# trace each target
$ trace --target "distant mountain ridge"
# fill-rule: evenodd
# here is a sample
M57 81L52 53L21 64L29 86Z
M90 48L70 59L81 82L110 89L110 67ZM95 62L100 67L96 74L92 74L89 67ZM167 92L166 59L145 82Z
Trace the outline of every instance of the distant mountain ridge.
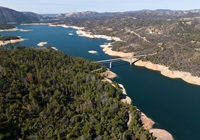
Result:
M3 23L18 22L16 23L29 22L39 22L41 18L41 16L35 13L29 12L23 12L15 11L15 10L4 7L1 7L0 5L0 22Z
M122 16L133 15L138 18L139 17L141 17L152 18L152 14L155 17L159 17L164 16L167 18L169 17L167 16L182 17L188 17L188 16L192 17L196 17L200 16L200 11L199 9L187 10L178 10L162 9L150 10L146 9L137 11L114 12L103 12L103 13L91 11L77 12L66 13L56 14L46 14L42 15L31 12L21 12L8 8L0 6L0 23L9 23L14 22L18 23L27 22L36 22L49 21L47 22L72 20L74 19L80 21L78 20L87 19L101 19L108 18L116 16Z
M61 19L72 18L76 19L91 18L107 17L115 15L120 14L120 12L110 12L100 13L92 11L86 11L84 12L73 12L65 14L58 14L57 13L56 18Z
M157 17L163 17L163 16L167 18L170 16L171 17L175 17L173 18L180 17L196 17L200 15L200 11L199 9L189 10L177 10L163 9L159 9L153 10L143 9L145 10L134 11L116 12L105 12L101 13L92 11L78 12L73 12L65 14L59 13L61 14L57 14L54 18L57 20L63 21L67 20L71 20L76 19L74 20L91 19L100 19L112 17L117 16L122 16L133 15L139 18L140 17L142 17L151 18L152 16Z

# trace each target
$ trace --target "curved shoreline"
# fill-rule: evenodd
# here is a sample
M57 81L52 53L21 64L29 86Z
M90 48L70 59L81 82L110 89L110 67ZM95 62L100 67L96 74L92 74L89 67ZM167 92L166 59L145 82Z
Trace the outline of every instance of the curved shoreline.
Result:
M1 29L0 32L8 32L20 30L17 28L12 28L10 29Z
M188 72L178 71L173 71L168 69L170 68L163 65L157 64L155 64L149 61L141 61L143 60L136 61L139 59L134 59L132 60L133 62L135 61L134 65L137 66L143 67L147 68L151 70L158 71L164 76L168 77L169 78L179 78L186 82L190 84L199 85L200 85L200 77L190 75L192 74ZM101 45L101 48L102 46L104 52L109 55L113 56L124 57L132 56L135 53L128 53L113 51L111 47L113 46L110 43L106 45ZM124 61L129 61L124 59Z
M173 136L167 131L163 129L153 128L153 126L155 123L152 119L148 118L142 111L141 113L141 120L143 124L144 129L148 130L149 132L153 134L154 137L156 137L156 140L173 140Z
M109 71L111 70L107 68L107 71L106 71L102 73L101 72L101 76L104 76L109 79L113 79L113 78L117 77L117 74L113 73L115 72Z
M106 69L108 70L102 73L101 74L101 75L107 77L102 81L107 81L108 82L113 86L116 88L116 86L114 85L112 80L110 80L116 77L118 77L116 76L118 75L113 72L109 70L111 69ZM126 90L123 85L118 83L118 85L121 89L123 95L125 95L125 98L120 100L122 101L120 102L126 103L124 104L129 104L129 106L132 102L131 98L128 96L127 95ZM129 119L127 123L127 126L129 126L131 122L132 116L130 111L128 112L129 114Z
M48 24L50 25L48 26L57 27L55 26L60 26L66 28L71 28L78 29L77 33L79 36L83 36L91 38L101 38L109 40L120 41L121 41L121 39L116 37L111 37L103 35L93 35L89 32L86 32L82 30L84 29L83 27L69 26L63 24L59 25ZM152 128L154 126L152 124L151 126L152 129L148 129L150 133L154 133L153 134L157 139L158 140L173 140L173 138L169 132L165 131L165 130ZM111 47L113 45L109 44L106 44L108 45L101 45L101 46L104 50L105 53L112 56L127 57L131 55L133 55L133 53L128 53L113 51ZM131 104L131 100L130 97L126 96L125 100L122 102L126 103ZM127 93L126 92L125 89L122 84L122 86L121 86L123 94ZM128 126L131 120L131 114L129 111L129 120L127 124ZM145 129L145 124L150 122L146 121L143 121L143 126ZM105 79L106 81L111 82L113 82L110 79L106 78ZM147 116L148 120L151 120ZM142 114L141 117L142 119ZM165 137L162 137L163 136Z
M81 28L77 30L76 33L80 36L82 36L90 38L100 38L108 40L121 41L121 39L117 37L112 37L104 35L94 35L90 32L83 31L84 28Z
M144 129L148 130L151 134L152 133L155 138L156 136L156 140L173 140L173 136L167 131L163 129L153 128L153 126L155 123L152 119L148 118L143 112L141 112L141 116L140 120L142 121ZM130 97L128 96L127 95L126 91L123 85L122 84L118 84L121 88L122 89L122 93L126 96L125 99L121 99L122 102L127 104L131 104L132 101ZM129 122L128 120L127 125L128 127L131 122L131 117L132 119L131 113L129 110Z
M83 30L84 28L84 27L70 26L63 24L50 24L52 23L48 24L50 27L60 27L67 28L71 28L79 30Z
M170 68L159 64L155 64L149 61L143 61L139 60L138 62L134 63L135 66L139 66L147 68L155 71L159 71L162 75L167 77L170 78L179 78L186 82L190 84L199 85L200 85L200 77L190 75L192 74L188 72L178 71L172 71L168 69Z
M17 28L14 28L10 29L1 29L0 32L10 32L15 31L26 32L30 32L32 30L21 29Z
M145 115L144 114L143 112L141 115L141 120L143 124L144 129L146 125L150 125L149 126L150 129L146 129L151 133L152 133L154 137L156 137L157 140L173 140L173 138L171 134L165 130L162 129L152 128L155 122L154 122ZM101 45L101 48L102 46L104 52L109 55L113 56L124 57L132 56L134 54L132 53L128 53L113 51L111 47L112 47L111 43L109 43L105 45ZM83 36L91 38L101 38L109 40L120 41L121 41L121 39L116 37L111 37L103 35L93 35L89 32L86 32L82 30L83 28L82 29L78 29L77 33L79 36ZM131 100L130 97L126 96L125 100L122 102L131 104ZM123 94L127 94L126 93L125 89L122 84L121 86ZM128 123L126 124L129 125L131 118L130 113L129 112L129 118L130 118ZM144 117L144 115L145 116L145 120ZM137 60L136 58L135 60ZM120 84L119 85L120 87Z
M19 39L12 40L6 41L0 41L0 46L4 46L4 45L18 43L23 41L26 40L21 38Z
M103 51L107 54L111 56L125 57L128 57L133 55L135 53L128 53L113 51L112 48L112 44L110 43L102 45L99 46L102 47Z
M49 42L41 42L37 44L37 46L42 47L48 43Z
M121 89L122 89L122 92L126 97L123 99L120 100L124 103L131 104L132 102L131 98L128 96L126 90L122 84L118 84ZM129 123L130 123L130 122L129 121Z
M153 136L156 137L156 140L174 140L172 135L167 131L163 129L153 128L153 126L155 123L152 119L148 118L143 112L141 112L141 116L140 120L142 121L144 129L148 130L151 134L152 133ZM121 84L117 84L122 88L122 92L125 96L126 95L125 99L121 99L122 102L127 104L131 104L132 101L130 97L128 96L127 95L126 91L123 85ZM132 119L131 112L129 112L129 122L128 120L127 125L128 127L131 122L131 117Z
M145 61L140 60L133 64L136 66L146 67L147 68L153 70L160 71L160 73L164 76L168 77L169 78L179 78L186 82L190 84L199 85L200 85L200 77L194 76L191 75L191 73L182 71L172 71L168 69L170 68L159 64L153 64L152 62L148 61L147 62ZM93 35L89 32L83 31L84 28L83 27L69 26L68 27L76 29L79 29L76 31L79 36L82 36L90 38L100 38L110 40L118 41L122 41L121 39L117 37L113 37L104 35ZM127 53L115 51L112 50L112 45L111 43L107 43L109 44L100 45L103 49L103 51L107 54L111 56L126 57L131 56L135 53ZM135 61L138 59L134 59L133 62Z

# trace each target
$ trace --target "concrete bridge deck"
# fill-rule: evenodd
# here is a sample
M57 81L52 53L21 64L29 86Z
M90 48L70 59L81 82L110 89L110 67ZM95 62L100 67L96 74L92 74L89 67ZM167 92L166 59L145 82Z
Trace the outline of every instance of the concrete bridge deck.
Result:
M148 56L146 55L135 55L137 56L124 57L112 59L102 60L96 62L101 63L110 63L110 67L109 65L110 69L112 66L112 62L121 61L125 60L129 60L130 66L133 62L133 58L139 58Z

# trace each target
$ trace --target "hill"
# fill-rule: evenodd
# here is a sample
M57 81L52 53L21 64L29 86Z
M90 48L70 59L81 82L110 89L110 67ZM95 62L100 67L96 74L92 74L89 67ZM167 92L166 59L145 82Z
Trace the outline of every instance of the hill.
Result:
M144 130L140 120L140 113L137 108L131 105L125 104L120 101L122 92L118 86L114 87L108 82L102 81L103 77L98 73L90 72L99 69L103 72L106 68L102 65L80 58L68 56L61 52L55 51L49 47L44 49L38 49L25 47L21 47L5 49L1 47L0 50L0 130L0 140L10 139L14 140L23 139L68 139L72 140L76 139L85 140L83 139L92 140L112 140L117 139L126 140L124 139L133 140L139 139L144 140L155 140L148 131ZM129 110L131 113L132 117L130 125L126 126L129 119Z
M15 22L19 23L26 22L39 22L41 17L40 15L34 13L28 12L19 12L8 8L2 7L0 5L0 23L10 23Z
M84 31L90 32L93 34L98 34L110 36L115 36L121 38L122 42L118 41L118 42L113 43L112 49L117 51L128 52L133 52L136 54L149 54L156 53L156 55L147 57L145 60L149 60L154 63L164 65L168 67L172 70L176 70L190 72L194 76L200 76L199 66L200 64L200 17L200 10L175 11L171 10L162 10L160 9L155 11L149 10L136 11L126 12L120 13L106 17L102 16L98 18L81 18L77 19L66 18L62 20L62 24L64 22L68 25L73 25L82 27L86 27Z
M124 14L124 12L108 12L100 13L92 11L86 11L84 12L75 12L64 14L57 14L55 18L57 20L55 21L62 20L60 21L69 20L75 20L80 21L82 19L100 19L109 17L119 15ZM127 13L126 11L125 13Z

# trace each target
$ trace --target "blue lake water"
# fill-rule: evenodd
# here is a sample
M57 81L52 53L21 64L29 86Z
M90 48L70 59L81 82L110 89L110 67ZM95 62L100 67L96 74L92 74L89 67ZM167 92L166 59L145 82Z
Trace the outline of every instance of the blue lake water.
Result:
M156 122L155 127L164 129L170 132L176 140L200 140L200 134L199 136L200 128L200 86L197 86L185 83L185 82L179 79L171 79L163 76L158 72L149 70L145 68L139 67L131 66L126 62L121 62L119 63L113 63L113 67L110 69L114 72L119 76L113 80L125 85L124 86L126 89L127 93L131 98L133 102L133 105L137 106L139 109ZM102 39L92 39L78 36L75 29L59 27L50 27L46 25L27 25L29 26L16 25L18 28L32 30L31 32L22 32L18 31L12 32L0 32L1 35L16 35L28 39L16 45L34 46L37 47L38 42L48 42L46 46L50 45L53 46L69 55L78 56L89 59L94 60L101 60L105 59L114 58L102 52L101 44L108 43L109 41ZM94 50L98 52L97 54L91 54L87 52L90 50ZM74 35L69 35L70 32Z

